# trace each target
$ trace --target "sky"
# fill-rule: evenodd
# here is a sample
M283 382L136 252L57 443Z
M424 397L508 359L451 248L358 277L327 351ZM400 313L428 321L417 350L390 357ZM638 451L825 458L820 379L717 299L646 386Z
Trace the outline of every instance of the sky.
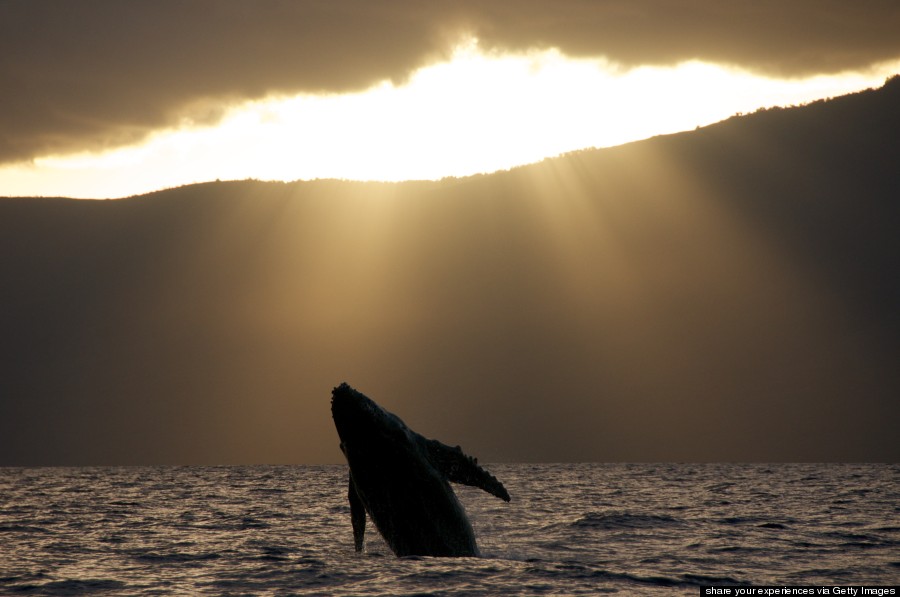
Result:
M604 147L701 126L762 107L793 105L876 86L900 69L900 8L892 1L763 2L745 3L696 0L675 5L658 0L593 2L499 1L426 4L404 0L377 2L214 1L133 3L89 0L76 3L9 0L0 5L0 196L121 197L198 181L243 179L286 180L332 178L364 180L436 179L502 170L581 148Z
M491 2L160 0L152 2L0 0L0 308L0 465L341 463L328 407L331 388L346 381L407 421L418 432L464 448L485 461L897 460L898 331L897 226L898 80L884 81L900 71L900 5L895 1L495 1ZM36 197L118 198L169 189L120 201L41 200ZM794 111L757 109L804 104Z

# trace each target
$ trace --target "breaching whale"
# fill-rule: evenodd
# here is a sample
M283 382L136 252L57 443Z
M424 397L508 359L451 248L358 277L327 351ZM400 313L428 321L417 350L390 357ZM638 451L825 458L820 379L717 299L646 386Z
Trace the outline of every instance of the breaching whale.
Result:
M473 528L448 481L478 487L508 502L511 496L497 479L477 464L477 460L463 453L459 446L452 447L414 432L400 419L345 383L332 391L332 415L350 471L348 496L356 551L362 551L367 513L389 546L397 556L479 556Z

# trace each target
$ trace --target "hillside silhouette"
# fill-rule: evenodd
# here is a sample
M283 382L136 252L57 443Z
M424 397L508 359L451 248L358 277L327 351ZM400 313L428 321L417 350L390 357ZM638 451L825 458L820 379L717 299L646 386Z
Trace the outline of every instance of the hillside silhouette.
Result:
M506 172L437 182L367 183L338 181L205 183L112 201L29 198L0 198L0 465L337 462L340 457L327 412L329 390L343 379L359 385L433 437L453 437L489 460L898 460L900 448L892 439L900 422L900 234L900 77L882 88L795 108L765 110L704 128L607 149L581 151Z

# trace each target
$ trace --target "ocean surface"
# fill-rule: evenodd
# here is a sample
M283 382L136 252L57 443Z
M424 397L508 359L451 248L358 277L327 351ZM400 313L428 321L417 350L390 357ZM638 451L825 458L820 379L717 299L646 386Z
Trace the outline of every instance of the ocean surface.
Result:
M348 470L345 466L161 467L106 468L0 468L0 595L596 595L697 595L704 584L803 585L888 585L900 583L900 465L894 464L633 464L496 464L487 466L507 487L513 499L509 505L477 489L455 486L475 528L483 558L395 558L370 523L365 553L355 554L346 493Z

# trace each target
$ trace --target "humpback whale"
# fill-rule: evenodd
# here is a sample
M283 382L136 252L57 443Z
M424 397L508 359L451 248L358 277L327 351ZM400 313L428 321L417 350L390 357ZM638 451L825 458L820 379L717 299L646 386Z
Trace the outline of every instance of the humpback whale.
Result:
M331 408L342 451L350 468L348 496L356 551L362 551L367 514L396 556L479 556L472 526L448 481L478 487L508 502L511 498L502 483L478 464L476 459L463 453L459 446L451 447L436 440L426 438L410 429L402 420L344 382L333 390Z

